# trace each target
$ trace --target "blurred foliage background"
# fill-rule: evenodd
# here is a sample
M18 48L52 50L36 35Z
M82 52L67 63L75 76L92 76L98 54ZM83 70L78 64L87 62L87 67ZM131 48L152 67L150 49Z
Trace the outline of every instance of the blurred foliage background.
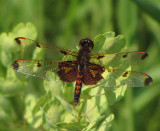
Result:
M0 0L0 69L0 130L51 130L52 124L48 127L40 120L38 115L32 120L26 118L26 112L35 114L34 113L32 105L30 105L29 100L36 101L41 98L46 101L43 81L36 78L27 78L22 74L18 79L11 69L11 63L18 59L18 54L15 53L17 49L11 46L12 42L7 38L10 36L15 36L9 32L18 32L18 26L15 30L15 27L20 23L25 23L21 25L26 25L26 32L31 35L27 37L62 47L72 48L77 46L80 39L88 37L92 39L97 35L108 31L112 31L116 33L116 35L122 35L126 38L127 48L129 50L145 51L149 54L149 58L145 64L138 66L138 71L147 73L153 78L153 82L151 86L144 88L128 88L123 99L114 104L109 106L108 109L110 113L114 114L114 119L111 123L112 127L109 129L114 131L121 130L131 131L138 130L156 131L160 130L160 85L160 61L158 56L160 56L160 0L78 0L68 0L64 1L48 0ZM26 22L32 22L28 26L34 25L36 27L27 27ZM78 125L78 123L75 123L71 126L79 126L83 127L82 125ZM34 107L34 110L41 110L38 108ZM53 127L52 130L56 130Z

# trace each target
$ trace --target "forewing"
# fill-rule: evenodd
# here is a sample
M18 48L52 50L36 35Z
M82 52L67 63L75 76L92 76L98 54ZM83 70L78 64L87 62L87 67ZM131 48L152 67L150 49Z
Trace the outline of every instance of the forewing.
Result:
M104 74L104 80L106 83L106 87L142 87L147 86L151 84L153 80L152 79L149 75L142 73L134 71L129 71L118 69L108 69L110 68L106 69L105 73Z
M42 48L52 49L52 51L53 49L52 53L55 53L53 52L55 50L56 50L63 54L64 55L69 55L77 57L75 56L77 56L77 52L76 52L69 50L61 48L60 48L56 46L49 45L44 43L35 41L27 38L22 37L18 37L14 39L14 42L17 44L23 46L21 47L25 47L25 46L33 44L35 47Z
M148 56L149 55L145 52L137 51L133 51L131 52L127 52L113 53L109 53L95 54L91 54L91 62L94 62L98 60L104 65L108 67L110 66L114 67L112 68L118 67L125 64L130 64L132 65L138 63L142 63L142 61L146 59Z
M12 63L12 66L15 71L16 69L16 71L24 74L33 76L43 78L41 79L46 79L50 80L52 78L47 78L46 74L48 70L49 71L55 72L57 71L57 67L59 63L59 62L46 61L42 60L29 60L21 59L23 60L18 60Z
M84 69L84 79L83 83L86 85L94 85L98 83L96 82L99 82L102 78L103 80L103 76L101 74L105 71L103 66L97 64L89 63L87 68L86 69L85 71Z
M78 67L78 65L76 61L63 61L61 62L60 62L58 67L59 69L59 71L57 72L61 80L65 82L74 82L76 80L77 76L78 69L77 71Z

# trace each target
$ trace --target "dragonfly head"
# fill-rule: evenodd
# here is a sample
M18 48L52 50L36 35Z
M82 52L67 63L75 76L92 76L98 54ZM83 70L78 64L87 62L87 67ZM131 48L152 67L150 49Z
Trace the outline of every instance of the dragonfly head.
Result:
M79 44L81 50L82 49L83 49L91 51L93 49L94 45L92 40L88 38L87 38L80 40Z

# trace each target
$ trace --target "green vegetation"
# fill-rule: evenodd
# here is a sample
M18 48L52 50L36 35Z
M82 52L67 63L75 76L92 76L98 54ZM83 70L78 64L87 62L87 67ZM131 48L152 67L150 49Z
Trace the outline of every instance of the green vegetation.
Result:
M160 130L159 120L160 122L160 109L160 61L158 57L160 54L160 28L159 24L160 12L160 2L157 0L150 1L140 0L103 0L99 1L93 0L82 1L78 0L62 1L23 0L21 2L17 0L11 1L0 0L0 5L0 91L0 130L4 131L13 130L86 130L95 130L104 131L102 130L128 131L141 130L156 131ZM77 107L73 106L73 99L75 83L62 83L59 79L53 72L48 72L47 76L53 79L52 81L43 80L17 73L11 67L12 62L16 60L25 58L34 59L46 59L44 50L31 49L28 47L23 48L13 43L13 39L19 36L24 37L43 42L66 48L75 49L80 39L88 37L94 40L95 45L94 52L106 52L113 53L121 51L145 51L149 54L149 58L143 63L130 67L124 67L149 74L153 79L151 86L140 88L105 88L105 83L101 82L97 85L93 86L87 86L83 85L81 96L80 103ZM54 56L50 60L54 60Z

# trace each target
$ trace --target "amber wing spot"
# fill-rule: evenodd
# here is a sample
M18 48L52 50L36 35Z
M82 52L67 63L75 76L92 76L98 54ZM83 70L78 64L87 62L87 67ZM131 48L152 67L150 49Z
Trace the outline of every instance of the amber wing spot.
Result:
M67 73L74 68L70 67L65 67L63 68L65 72L66 73Z
M37 65L37 67L41 67L42 66L39 62L38 60Z
M17 61L16 61L12 63L12 66L14 70L18 70L19 68L19 63L18 65Z
M128 54L126 54L121 57L126 58Z
M19 38L15 38L14 40L15 40L17 44L21 45L21 42Z
M93 77L96 77L96 75L98 72L99 71L90 70L91 73Z
M148 54L146 53L143 55L142 55L141 59L144 60L147 56L148 58Z
M122 76L124 77L128 77L126 76L130 73L127 71L125 72L124 73Z
M151 77L147 78L146 78L144 82L145 86L149 86L153 81Z

